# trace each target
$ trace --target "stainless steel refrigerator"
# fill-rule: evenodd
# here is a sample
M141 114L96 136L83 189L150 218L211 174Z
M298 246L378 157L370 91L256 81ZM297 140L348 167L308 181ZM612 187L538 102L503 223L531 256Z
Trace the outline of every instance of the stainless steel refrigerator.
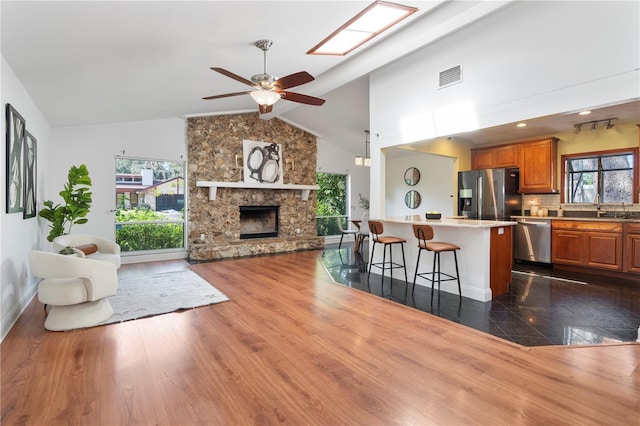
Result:
M459 202L458 215L474 219L506 220L513 216L521 215L521 196L518 192L519 186L519 169L510 169L500 168L498 169L489 169L458 172L458 198Z

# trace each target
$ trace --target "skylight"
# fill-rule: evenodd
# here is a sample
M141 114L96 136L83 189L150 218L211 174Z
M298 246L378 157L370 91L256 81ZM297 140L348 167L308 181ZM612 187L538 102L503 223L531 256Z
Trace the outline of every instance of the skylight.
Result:
M335 31L322 41L307 52L307 54L320 55L334 55L343 56L375 37L389 28L397 24L418 10L417 8L381 1L376 1L370 5Z

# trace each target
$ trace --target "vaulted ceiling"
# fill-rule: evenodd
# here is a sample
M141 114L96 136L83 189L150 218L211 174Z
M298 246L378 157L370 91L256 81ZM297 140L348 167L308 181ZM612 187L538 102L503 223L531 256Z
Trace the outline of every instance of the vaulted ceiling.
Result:
M1 53L53 127L146 120L241 111L257 111L257 106L249 95L207 101L200 99L205 96L248 90L246 86L209 69L222 67L247 79L263 71L263 52L253 45L260 39L271 39L274 43L268 53L268 72L281 77L305 69L317 79L291 90L327 99L325 105L318 108L280 100L265 118L277 116L292 121L332 142L358 153L362 148L365 129L369 128L368 93L368 73L511 4L507 1L400 1L419 10L397 29L389 30L375 40L344 57L306 55L308 50L367 6L371 1L88 1L1 1ZM424 19L435 12L442 17L436 27L430 24L429 31L419 30ZM476 139L482 144L483 136L479 132Z

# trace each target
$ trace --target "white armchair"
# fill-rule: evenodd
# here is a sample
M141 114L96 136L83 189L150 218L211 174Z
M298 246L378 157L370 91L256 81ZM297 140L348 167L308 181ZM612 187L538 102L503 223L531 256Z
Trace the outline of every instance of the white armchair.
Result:
M90 259L107 261L114 264L118 269L121 265L120 246L116 243L96 236L84 234L69 234L56 237L53 241L53 248L56 253L68 246L71 247L76 247L91 244L95 244L97 247L97 252L85 256Z
M31 272L35 276L43 278L38 285L38 297L41 302L50 306L44 325L47 330L59 331L93 326L109 318L114 313L111 306L106 298L116 294L118 284L117 269L113 263L70 255L64 255L41 251L32 251L29 260Z

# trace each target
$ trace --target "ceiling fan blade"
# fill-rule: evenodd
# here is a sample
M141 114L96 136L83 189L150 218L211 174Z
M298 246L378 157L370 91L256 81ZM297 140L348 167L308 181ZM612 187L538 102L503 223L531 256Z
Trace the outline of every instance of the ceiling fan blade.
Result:
M215 67L211 67L210 69L217 72L222 74L237 81L250 86L256 86L253 82L242 77L229 71L222 68Z
M296 73L283 77L279 79L274 82L274 88L279 91L304 84L313 81L314 77L306 71L302 71L297 73Z
M260 104L259 106L259 110L260 114L265 114L271 112L273 108L273 105L264 105Z
M323 99L307 95L291 92L282 91L281 94L283 99L290 101L311 105L319 106L324 104L325 100Z
M201 99L205 100L209 100L223 98L235 96L244 95L250 93L247 91L243 92L237 92L224 94L211 96L205 97Z

